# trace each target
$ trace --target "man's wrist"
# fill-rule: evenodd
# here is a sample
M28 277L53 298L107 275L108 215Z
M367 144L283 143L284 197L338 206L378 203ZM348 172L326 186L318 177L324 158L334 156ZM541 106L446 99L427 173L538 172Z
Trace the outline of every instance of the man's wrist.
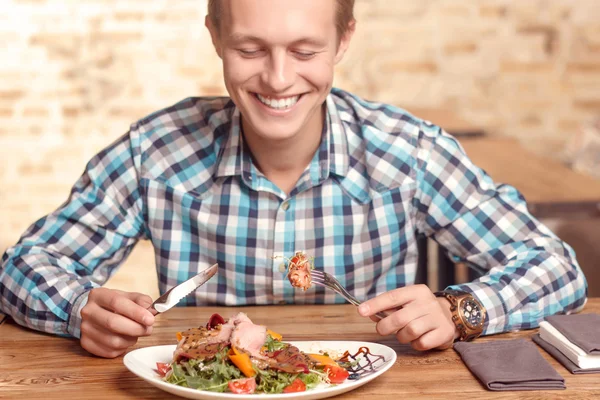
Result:
M71 306L69 313L69 317L67 323L67 333L72 336L79 339L81 336L81 331L80 329L82 320L81 313L82 308L87 304L89 294L92 289L86 289L85 291L75 297L75 300Z
M452 317L452 313L451 309L452 305L450 301L444 297L439 297L435 298L437 299L444 312L444 314L449 322L454 328L454 333L453 342L460 337L460 332L458 328L453 321Z
M463 341L469 341L481 335L486 317L486 311L482 304L469 292L448 289L448 290L433 293L437 297L444 297L451 305L449 309L452 321L459 332L458 340Z

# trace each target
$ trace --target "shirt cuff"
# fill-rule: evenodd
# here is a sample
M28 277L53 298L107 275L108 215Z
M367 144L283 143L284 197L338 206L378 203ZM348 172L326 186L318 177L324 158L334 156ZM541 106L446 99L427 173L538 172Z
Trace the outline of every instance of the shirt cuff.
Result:
M87 304L89 294L91 289L82 293L76 298L69 311L69 318L67 326L67 332L72 336L79 339L81 336L81 331L80 329L82 320L81 313L82 308Z
M507 311L501 297L499 295L491 285L478 282L473 282L469 283L450 286L446 289L451 289L470 293L475 297L486 310L486 317L482 334L486 335L504 332L508 324L508 318Z

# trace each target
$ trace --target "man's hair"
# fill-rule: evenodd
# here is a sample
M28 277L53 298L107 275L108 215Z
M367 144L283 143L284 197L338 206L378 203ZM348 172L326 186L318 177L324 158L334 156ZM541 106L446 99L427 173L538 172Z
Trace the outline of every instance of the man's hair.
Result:
M353 14L355 0L336 0L337 4L336 19L336 28L338 39L340 39L347 30L350 22L354 20L354 12ZM219 33L220 29L220 21L222 13L221 6L221 0L208 0L208 14L211 21Z

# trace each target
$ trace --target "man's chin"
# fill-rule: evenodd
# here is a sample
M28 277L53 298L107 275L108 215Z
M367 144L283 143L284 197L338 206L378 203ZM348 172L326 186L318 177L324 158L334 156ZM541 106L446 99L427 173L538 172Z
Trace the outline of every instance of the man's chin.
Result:
M294 136L298 131L296 124L290 123L284 123L280 122L278 123L270 121L266 121L261 119L256 120L256 122L252 123L252 127L255 135L264 139L269 140L276 141L285 140Z

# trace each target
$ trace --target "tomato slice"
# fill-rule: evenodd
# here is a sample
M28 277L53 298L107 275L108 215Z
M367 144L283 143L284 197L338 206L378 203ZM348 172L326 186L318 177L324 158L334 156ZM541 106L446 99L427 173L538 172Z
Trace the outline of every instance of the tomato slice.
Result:
M349 374L347 370L339 366L330 365L326 365L324 369L327 372L330 382L336 384L342 383L348 378Z
M296 378L291 384L284 388L283 393L288 393L301 392L306 391L306 386L305 384L300 378Z
M244 378L240 379L232 380L228 382L228 386L230 391L235 394L253 394L256 388L256 383L255 378L251 377L249 378Z
M166 363L158 362L156 364L159 375L163 377L171 370L171 368L170 364Z

